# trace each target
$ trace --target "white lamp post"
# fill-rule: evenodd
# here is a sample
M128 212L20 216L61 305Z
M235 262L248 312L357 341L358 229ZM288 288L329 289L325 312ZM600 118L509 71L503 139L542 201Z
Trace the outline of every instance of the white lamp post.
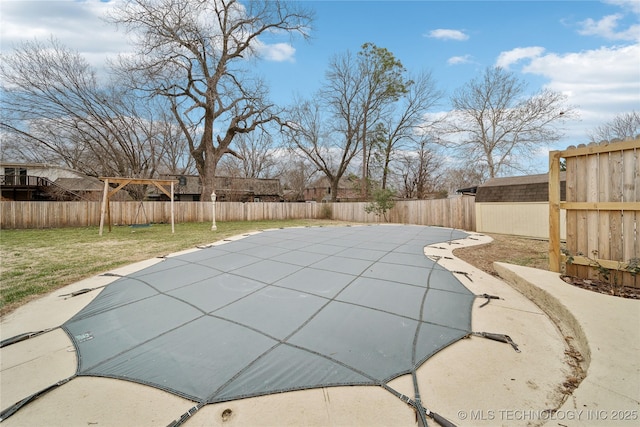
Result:
M217 230L216 221L216 195L214 190L211 195L212 205L212 225L211 229L212 231L216 231Z

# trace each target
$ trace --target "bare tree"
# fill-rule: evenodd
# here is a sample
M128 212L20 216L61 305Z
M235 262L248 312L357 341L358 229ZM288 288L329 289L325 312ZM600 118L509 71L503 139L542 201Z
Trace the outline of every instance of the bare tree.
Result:
M159 173L175 175L190 175L195 173L194 161L190 154L186 139L179 124L173 115L170 110L163 108L159 110L160 117L158 119L155 131L158 136L158 143L162 145L164 154L159 160L160 163L158 167ZM194 134L197 131L193 130Z
M358 154L362 157L362 172L360 185L362 197L367 198L369 175L368 165L372 154L368 147L369 140L368 130L376 125L386 108L406 92L406 87L411 83L404 79L405 70L400 62L386 49L378 47L371 43L365 43L356 57L349 52L332 57L326 74L325 83L313 101L306 100L298 101L290 111L285 132L289 141L297 150L305 155L330 181L332 201L337 199L339 182L349 168L352 161Z
M163 157L164 146L158 143L158 136L154 129L154 106L139 103L136 95L120 86L99 83L94 71L83 57L52 39L47 44L36 41L20 44L9 56L4 56L0 66L0 75L2 79L2 130L16 142L23 145L13 150L16 155L35 159L46 158L56 160L90 175L150 177L156 173L159 159Z
M616 116L609 122L595 128L588 133L590 140L596 142L603 141L611 141L617 139L622 140L640 138L640 113L633 111L628 113L623 113Z
M338 189L340 180L348 170L350 163L359 152L358 135L359 128L354 128L352 118L354 104L347 102L339 104L340 99L349 99L352 94L348 87L351 80L348 76L338 82L334 80L336 92L326 92L324 100L329 104L321 104L319 100L324 98L318 97L318 101L297 101L288 113L287 118L282 127L283 134L292 151L303 156L313 164L315 168L326 176L330 183L332 201L336 201L338 196ZM323 107L331 106L334 101L345 108L341 110L329 108L333 116L328 120L323 117Z
M231 176L239 176L249 178L274 178L278 173L278 163L276 157L277 153L271 135L266 132L253 132L249 134L242 134L237 137L233 145L235 151L239 156L228 156L222 159L219 166L224 170L226 175Z
M305 157L297 155L295 152L291 152L289 157L281 157L280 160L284 163L281 169L280 177L285 193L285 198L291 201L304 201L304 191L309 185L312 179L318 171Z
M558 140L563 135L558 126L576 116L575 110L565 104L566 96L549 90L543 90L530 96L526 92L526 84L511 73L499 67L486 69L483 75L469 82L456 91L451 99L454 111L448 123L447 132L455 137L455 141L449 141L447 145L457 150L462 157L487 166L489 177L494 177L507 168L519 169L520 159L527 158L537 146Z
M421 72L411 83L406 85L406 92L386 114L381 117L373 133L374 137L370 146L378 165L376 169L382 173L381 180L381 188L386 189L390 167L397 150L414 150L418 153L424 152L424 135L432 129L436 123L438 119L429 119L427 115L428 111L433 108L442 97L442 92L437 88L430 72Z
M4 117L0 120L0 127L2 134L2 148L1 153L3 161L25 162L32 163L47 163L65 166L86 173L94 169L93 161L89 160L88 145L77 140L77 134L69 133L63 126L58 126L46 119L32 120L24 123Z
M469 164L461 166L448 168L443 176L445 189L446 188L449 194L454 194L458 189L473 187L477 186L485 182L488 178L488 174L486 165Z
M302 8L302 3L283 1L251 1L219 0L215 1L171 0L134 0L122 3L112 20L123 25L137 36L137 55L121 60L120 65L128 71L136 73L143 78L144 87L152 94L167 98L172 104L173 111L183 130L202 183L202 198L208 197L214 189L214 178L219 160L227 153L238 155L230 147L236 135L249 133L273 119L273 106L267 101L267 89L264 82L250 73L252 62L257 56L261 36L269 36L279 32L306 37L312 15ZM190 131L196 125L200 131L197 135Z
M434 149L434 145L429 137L425 136L419 140L417 150L407 151L402 151L398 159L394 162L395 168L394 175L398 176L400 182L397 185L401 192L403 198L409 198L424 199L431 196L435 193L440 192L445 195L447 194L443 184L444 170L444 161L441 155Z

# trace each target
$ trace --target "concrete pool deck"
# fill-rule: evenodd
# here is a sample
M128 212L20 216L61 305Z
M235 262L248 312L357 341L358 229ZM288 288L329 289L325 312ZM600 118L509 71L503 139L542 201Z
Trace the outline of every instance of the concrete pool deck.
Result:
M453 249L490 242L490 237L472 233L469 238L425 247L424 254L459 276L459 280L474 293L496 295L501 298L481 307L487 301L481 297L474 302L472 330L508 334L522 351L517 354L510 345L473 336L451 345L430 358L418 369L417 374L423 405L459 426L492 425L636 425L640 406L640 302L602 295L572 287L561 280L557 274L505 264L496 265L502 277L514 286L476 269L452 256ZM378 386L349 386L310 389L206 405L186 422L186 426L358 425L411 426L418 424L413 408ZM4 422L7 426L61 425L144 426L167 425L191 408L194 402L148 386L112 378L77 377L28 404ZM39 336L1 349L0 406L3 410L18 401L61 380L75 376L77 362L74 347L64 331L56 329ZM26 332L58 327L93 299L102 288L71 298L60 297L76 290L104 286L116 277L97 276L66 287L20 308L0 321L2 339ZM568 397L562 385L575 375L569 343L582 354L586 377ZM413 398L413 386L410 376L406 375L388 383L395 389ZM122 276L158 262L153 259L111 271Z

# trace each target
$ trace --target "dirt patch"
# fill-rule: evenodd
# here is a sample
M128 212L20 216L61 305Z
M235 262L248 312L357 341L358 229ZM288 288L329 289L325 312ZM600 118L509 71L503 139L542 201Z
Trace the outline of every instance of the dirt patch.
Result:
M604 281L589 279L583 279L571 276L562 275L561 277L563 281L577 287L591 291L609 295L632 299L640 299L640 289L626 286L616 286L610 283Z
M454 255L477 268L497 277L498 275L493 266L493 262L502 262L545 270L549 270L549 264L548 255L549 243L545 240L495 234L486 234L494 240L487 244L456 249L453 251ZM640 299L640 288L613 285L604 281L580 278L564 275L560 277L567 283L587 290L604 294L633 299Z
M493 262L503 262L535 268L549 270L548 249L549 245L548 241L528 238L495 234L486 234L494 240L487 244L456 249L453 251L454 255L477 268L497 277L498 275L493 266Z

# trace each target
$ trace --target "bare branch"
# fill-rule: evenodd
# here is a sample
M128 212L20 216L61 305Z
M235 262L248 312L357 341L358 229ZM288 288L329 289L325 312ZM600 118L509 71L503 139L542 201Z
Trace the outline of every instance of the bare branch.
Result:
M525 83L500 67L487 69L482 76L469 82L455 92L451 99L455 111L449 116L445 130L454 140L448 142L448 146L457 149L461 156L487 166L490 177L494 177L507 168L518 168L521 158L527 158L538 145L558 141L562 135L560 125L577 117L575 109L565 104L566 96L559 93L546 90L527 97Z
M143 88L156 95L172 99L173 110L184 133L197 126L200 130L198 141L189 138L190 149L203 184L202 194L205 198L212 192L216 167L223 155L234 152L230 146L236 136L251 132L273 119L272 107L267 100L268 91L263 81L251 77L251 61L257 59L256 47L260 38L278 31L292 35L298 34L306 38L312 15L303 8L301 3L285 1L253 1L241 2L234 0L207 1L199 0L134 0L123 3L111 19L137 36L138 55L121 63L128 71L140 74Z

